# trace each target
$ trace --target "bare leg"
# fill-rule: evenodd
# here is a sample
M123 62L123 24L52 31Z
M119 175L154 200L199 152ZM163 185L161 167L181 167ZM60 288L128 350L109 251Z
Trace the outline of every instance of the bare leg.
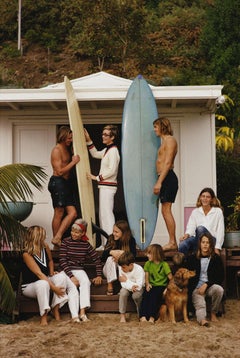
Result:
M166 202L167 203L162 203L162 213L164 220L165 221L169 236L169 243L164 246L163 249L166 250L173 250L177 249L177 246L175 233L176 227L175 220L171 211L172 203Z
M52 309L53 313L53 314L56 320L59 321L61 320L59 309L59 304L58 304Z
M107 285L107 295L113 295L113 283L112 282L108 282Z
M41 315L40 321L40 325L44 326L48 325L47 317L47 313L45 313L42 317Z
M69 227L73 221L77 218L77 212L75 207L73 206L69 206L65 208L66 210L66 215L62 220L63 215L61 216L61 212L62 214L62 209L64 214L64 209L62 208L57 208L55 209L58 214L56 216L56 221L54 222L54 226L53 233L54 237L52 241L53 244L61 244L61 240L64 233ZM60 216L62 217L61 218L61 220L59 220ZM56 209L60 209L61 210L56 210ZM57 228L57 224L59 225Z
M81 308L80 311L80 317L83 315L85 315L85 308Z
M52 228L53 236L55 237L58 230L61 224L62 219L64 215L64 208L60 207L56 207L55 209L54 207L54 215L52 221Z

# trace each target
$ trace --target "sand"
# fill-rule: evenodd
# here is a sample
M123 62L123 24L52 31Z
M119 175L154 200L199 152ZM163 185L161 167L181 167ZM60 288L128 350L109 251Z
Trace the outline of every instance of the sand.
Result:
M36 357L40 358L51 357L72 358L93 357L134 357L138 358L149 357L169 357L173 358L198 357L216 357L233 358L240 357L240 300L232 299L226 301L226 314L216 323L211 323L211 327L200 327L194 318L187 324L180 322L174 325L169 322L162 322L153 325L149 323L139 323L136 314L130 314L128 323L119 323L119 314L107 314L89 313L90 322L75 324L71 322L69 314L63 314L61 321L57 322L50 315L48 326L43 327L39 325L39 317L35 316L11 325L0 325L0 357Z

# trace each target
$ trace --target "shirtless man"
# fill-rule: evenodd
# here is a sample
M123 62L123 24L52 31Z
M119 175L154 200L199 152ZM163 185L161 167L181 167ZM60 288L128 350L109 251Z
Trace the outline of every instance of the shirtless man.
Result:
M162 205L162 213L169 235L169 242L162 248L165 250L173 250L177 249L176 237L175 234L176 226L174 218L172 212L172 204L175 200L178 188L178 179L176 175L173 170L174 166L174 160L178 150L177 143L176 139L173 137L173 133L170 122L167 118L161 117L153 121L154 131L156 135L161 138L161 146L159 147L157 160L156 163L156 170L158 175L158 179L154 186L153 190L154 194L159 196L159 199Z
M50 179L48 186L48 189L51 194L54 211L54 215L52 221L53 240L51 241L53 245L60 246L63 234L77 217L77 213L75 205L74 195L73 195L71 183L69 183L70 170L80 161L79 155L72 155L71 151L72 139L72 132L70 128L66 126L61 126L57 135L57 143L51 153L51 163L53 170L53 174Z

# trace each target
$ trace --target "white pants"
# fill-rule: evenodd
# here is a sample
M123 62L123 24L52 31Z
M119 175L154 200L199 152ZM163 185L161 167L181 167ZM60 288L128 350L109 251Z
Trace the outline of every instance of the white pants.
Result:
M91 283L85 271L83 270L72 270L73 275L76 277L80 284L79 288L76 287L68 276L66 275L68 278L68 285L67 289L69 300L69 308L72 317L77 317L79 313L79 308L88 308L91 306L90 301L90 289Z
M117 280L117 264L114 260L112 256L109 256L107 259L105 264L103 268L103 273L106 278L107 278L107 282L112 282L116 280Z
M99 224L102 230L103 229L108 235L112 234L113 228L115 222L115 218L113 213L114 205L114 197L116 193L117 189L116 187L99 187ZM101 235L102 245L105 246L107 239Z
M49 301L50 299L50 288L49 283L45 280L39 280L22 286L22 293L26 296L32 298L36 298L38 302L40 314L42 317L46 313L50 311ZM63 287L66 289L67 284L66 283L66 279L65 274L62 272L48 278L54 283L54 285ZM68 301L68 297L66 293L63 297L58 297L54 292L51 307L54 308L58 303L60 308Z

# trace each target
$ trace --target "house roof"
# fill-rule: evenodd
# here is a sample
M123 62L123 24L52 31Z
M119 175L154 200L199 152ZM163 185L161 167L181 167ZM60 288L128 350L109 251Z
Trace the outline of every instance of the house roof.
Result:
M75 91L76 97L81 106L81 109L94 108L110 109L116 106L123 109L123 104L127 94L128 89L132 82L132 80L119 77L102 71L97 73L71 80L72 85ZM10 111L37 110L66 110L66 99L65 95L64 82L37 89L0 89L0 110ZM168 109L175 109L199 107L203 110L207 110L211 112L215 112L215 104L217 99L221 94L222 86L218 85L204 86L151 86L158 107Z

